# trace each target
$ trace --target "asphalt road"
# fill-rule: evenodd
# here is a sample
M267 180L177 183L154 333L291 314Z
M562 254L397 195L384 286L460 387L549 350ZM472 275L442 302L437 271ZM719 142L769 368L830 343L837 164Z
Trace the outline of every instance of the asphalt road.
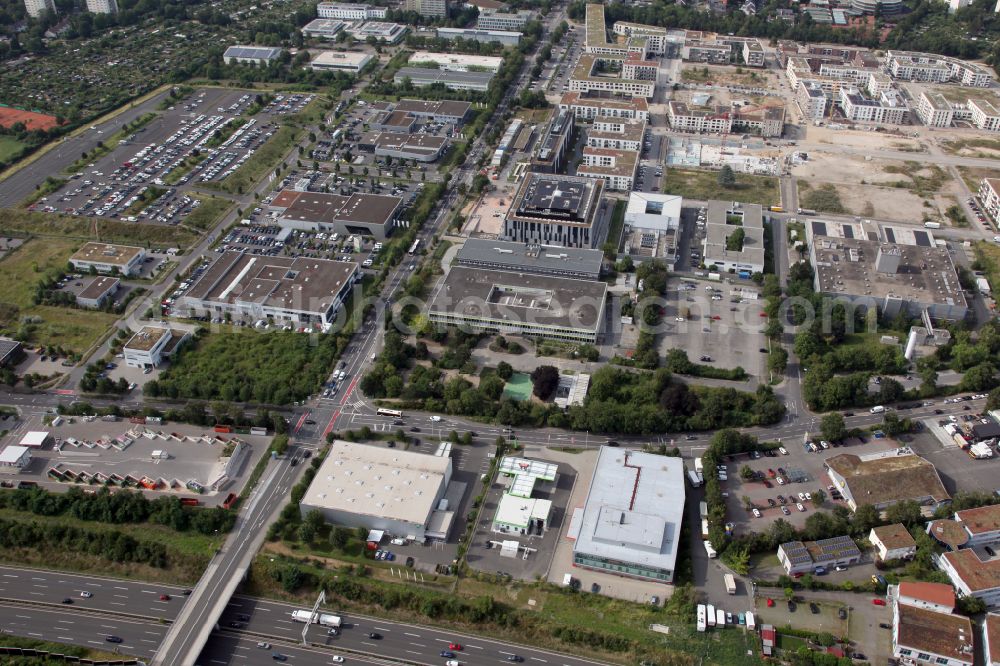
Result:
M116 650L122 654L148 659L155 653L169 626L153 621L75 611L70 607L55 607L47 608L14 604L4 601L0 605L0 621L4 633L53 642L71 644L112 652ZM119 636L123 641L117 644L106 641L107 636Z
M85 575L8 567L0 567L0 602L7 600L18 600L35 603L62 604L63 599L70 598L74 602L64 609L68 612L93 610L127 614L155 619L173 619L186 601L182 587L152 583L129 581ZM81 597L81 592L89 592L92 596L88 598ZM162 594L170 595L170 600L160 600Z
M223 611L225 604L242 581L254 556L261 546L268 527L284 504L297 475L305 466L293 467L289 460L298 453L295 446L290 448L286 456L270 463L260 483L250 496L233 529L221 550L213 559L192 594L189 602L177 617L166 638L162 649L153 660L153 664L177 665L193 663Z
M46 640L112 649L114 644L104 641L107 635L121 636L120 652L141 657L153 656L170 627L159 620L172 621L186 604L181 587L39 570L0 566L0 624L11 633ZM310 625L307 639L318 648L298 651L303 663L329 663L330 654L363 654L436 664L441 660L440 653L452 643L462 644L462 663L505 663L508 656L519 655L528 663L570 666L589 666L600 662L538 649L515 646L509 642L416 625L403 624L366 616L342 615L344 624L340 635L329 636L325 627ZM271 652L256 647L258 641L281 643L275 650L292 655L283 645L298 642L305 625L291 620L291 612L301 606L236 595L226 604L219 623L225 629L212 635L197 663L244 663L258 654L270 662ZM229 627L230 622L240 622L243 626L238 631ZM93 597L80 598L80 591L89 591ZM73 605L61 604L65 597L73 598ZM171 600L159 601L160 594L170 594ZM377 632L382 638L370 639L368 633Z

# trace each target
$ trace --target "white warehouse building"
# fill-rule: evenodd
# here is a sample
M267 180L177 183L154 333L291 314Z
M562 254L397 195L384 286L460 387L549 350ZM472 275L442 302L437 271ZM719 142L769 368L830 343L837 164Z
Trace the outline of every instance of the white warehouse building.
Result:
M448 455L432 455L336 440L299 505L303 516L314 510L319 510L329 522L338 525L383 530L393 535L421 542L427 539L445 539L455 516L443 500L452 476L452 461Z

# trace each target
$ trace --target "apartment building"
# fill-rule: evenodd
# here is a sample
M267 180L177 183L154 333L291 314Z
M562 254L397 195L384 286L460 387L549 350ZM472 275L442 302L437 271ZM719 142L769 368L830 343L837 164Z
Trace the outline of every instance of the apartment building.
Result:
M598 148L608 148L618 150L628 150L637 152L641 151L645 129L645 122L622 119L606 118L597 118L587 133L586 146Z
M930 127L946 128L952 125L954 117L954 111L952 106L942 94L923 90L920 95L917 103L916 112L917 117L926 125Z
M577 175L592 178L599 178L604 180L609 190L628 191L632 190L639 162L639 154L635 151L604 148L595 148L587 145L582 152L583 163L577 169Z
M587 96L578 92L568 92L563 94L562 98L559 104L559 110L570 110L578 120L593 120L597 118L618 118L648 121L649 115L647 100L641 97L625 98L594 97Z
M1000 110L993 101L981 98L970 98L967 102L967 106L971 114L971 121L979 130L995 132L1000 131Z
M984 178L981 182L978 194L983 210L995 221L1000 219L1000 179L994 178Z
M908 120L909 110L901 96L894 90L888 90L881 93L878 99L872 99L865 96L856 88L840 88L840 105L846 119L853 122L868 123L879 125L896 125L903 124Z
M655 81L650 81L624 78L624 66L627 56L621 55L607 55L581 54L576 67L570 77L569 84L571 91L583 93L591 92L620 94L632 97L652 98L655 88ZM604 69L622 72L622 77L603 76L599 75Z
M412 11L429 18L447 18L449 5L448 0L405 0L403 5L404 11Z
M546 126L544 132L539 140L531 161L531 166L533 171L544 173L560 173L564 171L566 166L566 157L568 149L572 143L575 127L574 116L567 111L560 110Z
M796 90L796 99L804 118L815 123L822 121L826 114L827 104L828 98L821 86L813 82L807 81L801 81Z
M980 87L989 87L993 79L985 67L955 58L935 54L890 50L885 54L884 65L893 79L931 83L957 83L965 86Z

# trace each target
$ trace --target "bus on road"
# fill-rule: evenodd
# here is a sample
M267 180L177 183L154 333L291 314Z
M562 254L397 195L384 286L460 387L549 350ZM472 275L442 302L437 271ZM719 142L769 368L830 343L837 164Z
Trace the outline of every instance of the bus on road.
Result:
M384 416L396 418L402 418L402 412L398 410L389 409L383 408L378 408L376 413L380 416Z

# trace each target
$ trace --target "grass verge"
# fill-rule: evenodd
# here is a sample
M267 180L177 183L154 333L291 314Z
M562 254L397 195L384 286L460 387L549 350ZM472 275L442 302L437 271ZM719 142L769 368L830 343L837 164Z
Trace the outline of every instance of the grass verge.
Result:
M4 648L16 648L48 652L54 655L61 655L83 659L89 659L95 662L116 661L126 659L125 655L108 652L74 645L50 642L24 637L5 634L2 643ZM15 657L8 657L13 660L4 663L10 664L27 663L50 663L39 655L38 661L20 662ZM61 663L63 660L57 660L53 658L51 663Z
M183 222L184 226L193 227L200 230L206 230L212 227L226 211L230 209L234 204L234 202L225 198L208 195L192 195L202 203L195 209L188 216Z
M613 245L614 249L616 253L620 250L624 225L624 219L626 202L618 200L615 205L610 224L607 243Z
M19 155L27 145L10 136L0 136L0 163L5 163Z
M52 530L69 527L84 530L91 533L110 532L124 533L140 541L162 544L167 550L168 565L163 568L132 562L119 562L82 550L68 548L57 552L33 548L13 547L0 549L0 562L18 565L80 572L157 582L168 582L176 584L194 583L199 579L213 554L224 543L225 536L211 537L191 532L178 532L162 526L150 524L108 524L78 520L67 516L45 516L24 513L13 509L0 509L0 518L28 523L39 523Z
M777 178L745 174L736 174L736 184L731 187L720 186L717 172L667 168L660 191L680 195L689 199L705 201L712 199L718 199L738 201L745 203L754 203L766 206L777 205L780 201Z
M991 289L995 294L1000 288L1000 247L987 241L979 241L974 246L974 250L976 258L976 267L984 272Z
M202 187L217 189L231 193L240 194L247 192L269 171L275 168L281 161L285 155L301 137L304 131L298 128L286 126L278 129L272 137L266 142L234 173L219 183L203 183Z
M98 311L39 305L34 304L35 285L48 273L62 270L78 243L67 239L32 239L0 261L0 282L6 285L0 296L0 330L31 343L60 346L67 350L85 351L116 321L116 315Z
M45 213L8 208L0 210L0 233L12 236L53 236L83 240L95 240L136 245L144 247L161 246L188 248L198 240L199 235L189 230L176 226L138 224L109 219L97 219Z

